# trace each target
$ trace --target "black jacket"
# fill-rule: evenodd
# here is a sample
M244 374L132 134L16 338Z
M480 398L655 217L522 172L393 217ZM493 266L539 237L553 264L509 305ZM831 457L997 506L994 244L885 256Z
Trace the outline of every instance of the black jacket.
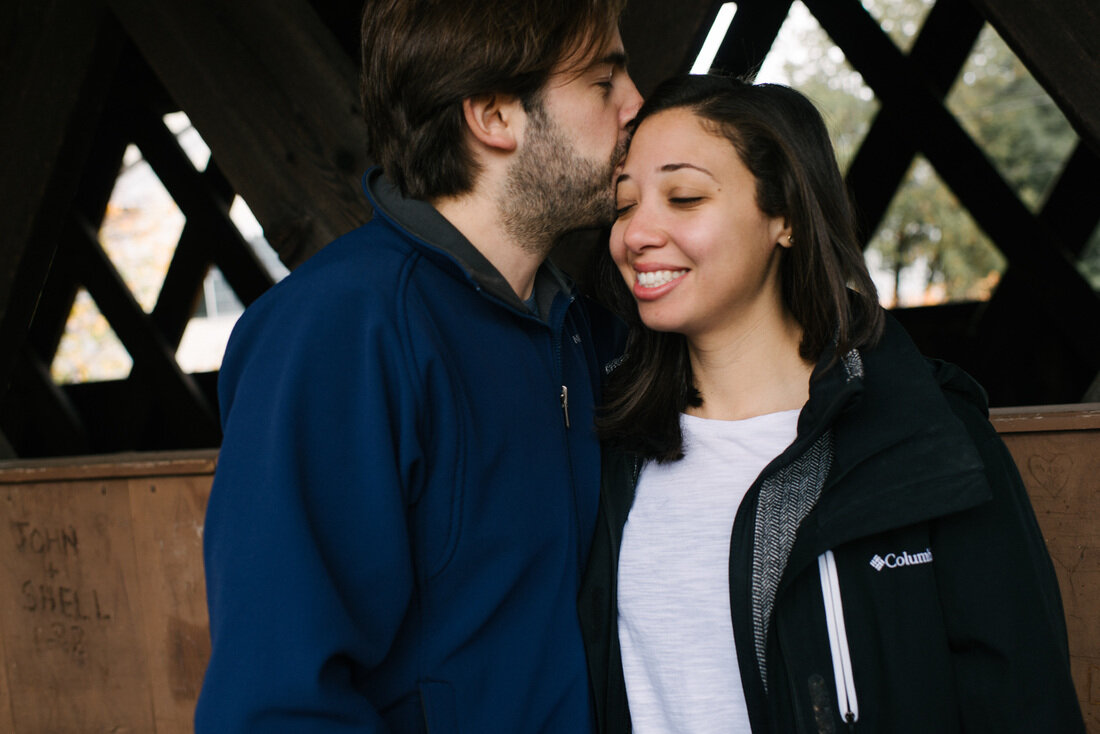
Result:
M796 441L765 468L744 498L733 524L729 568L732 625L753 733L876 732L924 734L958 732L1084 732L1084 726L1070 675L1064 616L1054 571L1020 477L1005 447L988 422L984 392L968 376L953 366L923 359L899 325L888 317L884 339L873 349L815 369L808 402L800 414ZM630 725L618 640L616 582L619 547L641 463L635 456L608 450L604 458L601 512L579 604L601 732L627 732ZM847 638L831 647L824 578L838 580ZM833 663L850 653L851 686ZM829 555L834 573L825 573Z

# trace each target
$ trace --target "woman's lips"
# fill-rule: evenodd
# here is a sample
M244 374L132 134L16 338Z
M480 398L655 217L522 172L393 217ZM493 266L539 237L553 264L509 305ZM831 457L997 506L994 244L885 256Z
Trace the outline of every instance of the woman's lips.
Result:
M640 300L652 300L659 298L667 293L678 285L681 279L688 273L688 269L681 269L658 267L648 267L643 270L635 268L635 282L633 288L633 295Z

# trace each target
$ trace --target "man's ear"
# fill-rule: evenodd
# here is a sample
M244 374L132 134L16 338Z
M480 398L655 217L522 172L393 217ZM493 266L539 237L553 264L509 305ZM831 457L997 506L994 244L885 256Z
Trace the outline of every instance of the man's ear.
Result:
M522 117L523 108L518 98L509 95L489 94L465 98L462 103L464 116L468 128L473 137L486 146L501 151L512 151L517 147L519 122Z

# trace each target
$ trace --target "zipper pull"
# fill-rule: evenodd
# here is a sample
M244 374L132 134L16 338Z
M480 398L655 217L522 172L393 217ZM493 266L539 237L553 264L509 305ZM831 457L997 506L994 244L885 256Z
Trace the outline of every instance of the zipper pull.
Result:
M560 398L563 414L565 427L566 429L570 428L570 423L568 405L568 389L564 384L561 388Z

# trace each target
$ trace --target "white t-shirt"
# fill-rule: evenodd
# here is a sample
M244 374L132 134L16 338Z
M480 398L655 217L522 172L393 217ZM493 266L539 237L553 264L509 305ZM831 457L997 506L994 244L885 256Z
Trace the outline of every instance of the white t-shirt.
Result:
M624 529L618 571L618 628L630 714L635 734L680 732L690 734L751 732L732 633L728 573L732 526L741 500L762 469L796 439L798 409L733 421L709 420L682 414L681 421L685 443L685 459L667 464L646 463L639 478L636 497Z

